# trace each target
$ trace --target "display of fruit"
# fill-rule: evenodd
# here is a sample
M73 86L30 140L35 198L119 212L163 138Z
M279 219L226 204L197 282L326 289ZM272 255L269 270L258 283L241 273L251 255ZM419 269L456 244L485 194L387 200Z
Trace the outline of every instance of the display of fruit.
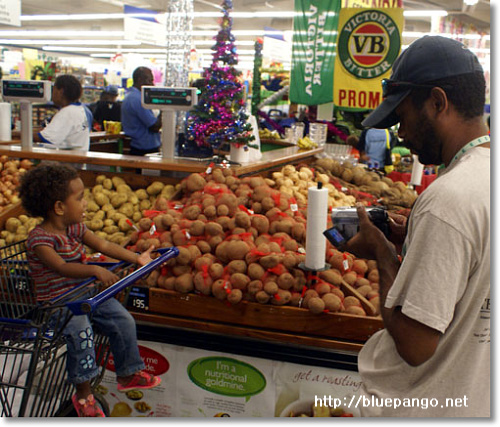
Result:
M173 185L166 185L159 181L152 182L146 189L133 190L120 176L114 176L110 178L105 175L96 176L94 187L85 189L84 196L88 203L85 223L90 230L100 237L112 242L122 245L126 244L134 231L140 225L140 221L148 210L153 209L158 198L166 201L175 193L176 189Z
M279 133L276 130L272 131L266 128L262 129L259 129L259 137L262 139L281 139L281 137Z
M19 184L21 175L27 170L31 168L34 164L29 160L25 159L21 160L14 159L10 159L5 154L0 157L0 212L4 210L8 206L18 202L19 200L17 188Z
M370 194L380 203L390 207L400 207L411 208L417 197L417 193L402 182L394 182L389 178L380 175L376 172L368 170L360 165L354 166L348 163L342 165L339 161L326 157L317 160L312 167L326 174L330 177L332 182L336 181L341 185L346 187L354 193L358 192Z
M350 207L355 205L356 201L355 197L346 194L330 183L330 179L328 175L315 171L308 167L304 166L297 168L292 165L286 165L278 172L272 172L272 180L266 181L281 192L293 197L303 206L307 206L308 189L312 186L316 187L318 182L322 183L324 188L328 189L328 206L332 208L344 206Z
M143 251L152 245L163 247L177 246L180 256L170 260L161 268L150 274L140 285L148 287L157 287L185 294L192 292L216 298L229 304L237 304L243 300L265 304L297 306L319 315L325 312L341 312L360 316L375 315L378 308L367 314L367 303L372 307L377 303L378 289L378 276L374 273L376 265L337 251L328 243L325 258L333 267L320 274L313 286L305 271L298 267L305 259L306 220L307 210L299 202L297 208L292 208L294 201L292 196L268 185L269 180L257 176L238 178L229 169L215 169L209 174L192 174L181 182L182 196L175 207L167 206L155 215L140 220L140 230L131 236L132 250Z
M297 143L298 147L302 149L308 149L317 148L318 146L318 144L310 139L308 136L304 136L304 137L299 139Z

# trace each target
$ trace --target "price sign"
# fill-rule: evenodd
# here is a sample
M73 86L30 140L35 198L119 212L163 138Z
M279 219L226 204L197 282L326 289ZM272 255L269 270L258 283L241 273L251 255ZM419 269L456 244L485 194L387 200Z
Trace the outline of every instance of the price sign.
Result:
M149 288L143 287L133 286L130 290L127 303L127 307L142 311L149 311Z

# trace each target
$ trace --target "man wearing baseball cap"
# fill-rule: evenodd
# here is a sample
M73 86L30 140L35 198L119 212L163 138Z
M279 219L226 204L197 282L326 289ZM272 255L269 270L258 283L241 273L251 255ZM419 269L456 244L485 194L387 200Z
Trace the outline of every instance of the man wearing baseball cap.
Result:
M395 61L391 78L382 82L384 99L378 108L363 122L364 126L386 128L399 123L399 136L423 164L445 165L446 169L416 200L407 224L394 220L392 243L370 221L363 207L357 206L361 231L347 243L345 249L361 257L376 260L380 277L381 312L385 328L371 337L359 354L358 365L363 384L364 401L360 411L365 416L435 417L490 417L490 142L483 116L485 100L485 81L483 71L475 55L458 42L439 36L426 36L412 43ZM395 250L398 233L405 224L407 230L400 261Z

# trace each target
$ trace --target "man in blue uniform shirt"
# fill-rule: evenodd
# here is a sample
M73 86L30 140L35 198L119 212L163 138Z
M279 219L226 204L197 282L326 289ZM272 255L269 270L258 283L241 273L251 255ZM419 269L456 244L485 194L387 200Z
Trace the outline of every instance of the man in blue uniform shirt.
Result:
M152 110L145 109L141 103L141 86L152 86L154 83L153 75L150 69L146 67L139 67L133 71L133 85L123 101L121 112L121 116L122 128L125 134L131 138L131 144L130 155L144 156L145 154L158 152L161 142L159 131L162 125L161 113L157 118Z

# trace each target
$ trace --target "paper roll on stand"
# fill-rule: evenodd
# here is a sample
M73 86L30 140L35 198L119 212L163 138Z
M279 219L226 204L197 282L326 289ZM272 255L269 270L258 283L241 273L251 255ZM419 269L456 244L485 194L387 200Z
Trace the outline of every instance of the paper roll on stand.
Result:
M11 126L11 104L6 102L0 102L0 141L12 141Z
M320 181L316 187L309 187L308 192L307 223L306 232L306 248L305 269L309 270L318 271L324 270L326 266L325 260L326 256L326 239L323 233L327 227L328 203L328 189L322 188L322 184Z

